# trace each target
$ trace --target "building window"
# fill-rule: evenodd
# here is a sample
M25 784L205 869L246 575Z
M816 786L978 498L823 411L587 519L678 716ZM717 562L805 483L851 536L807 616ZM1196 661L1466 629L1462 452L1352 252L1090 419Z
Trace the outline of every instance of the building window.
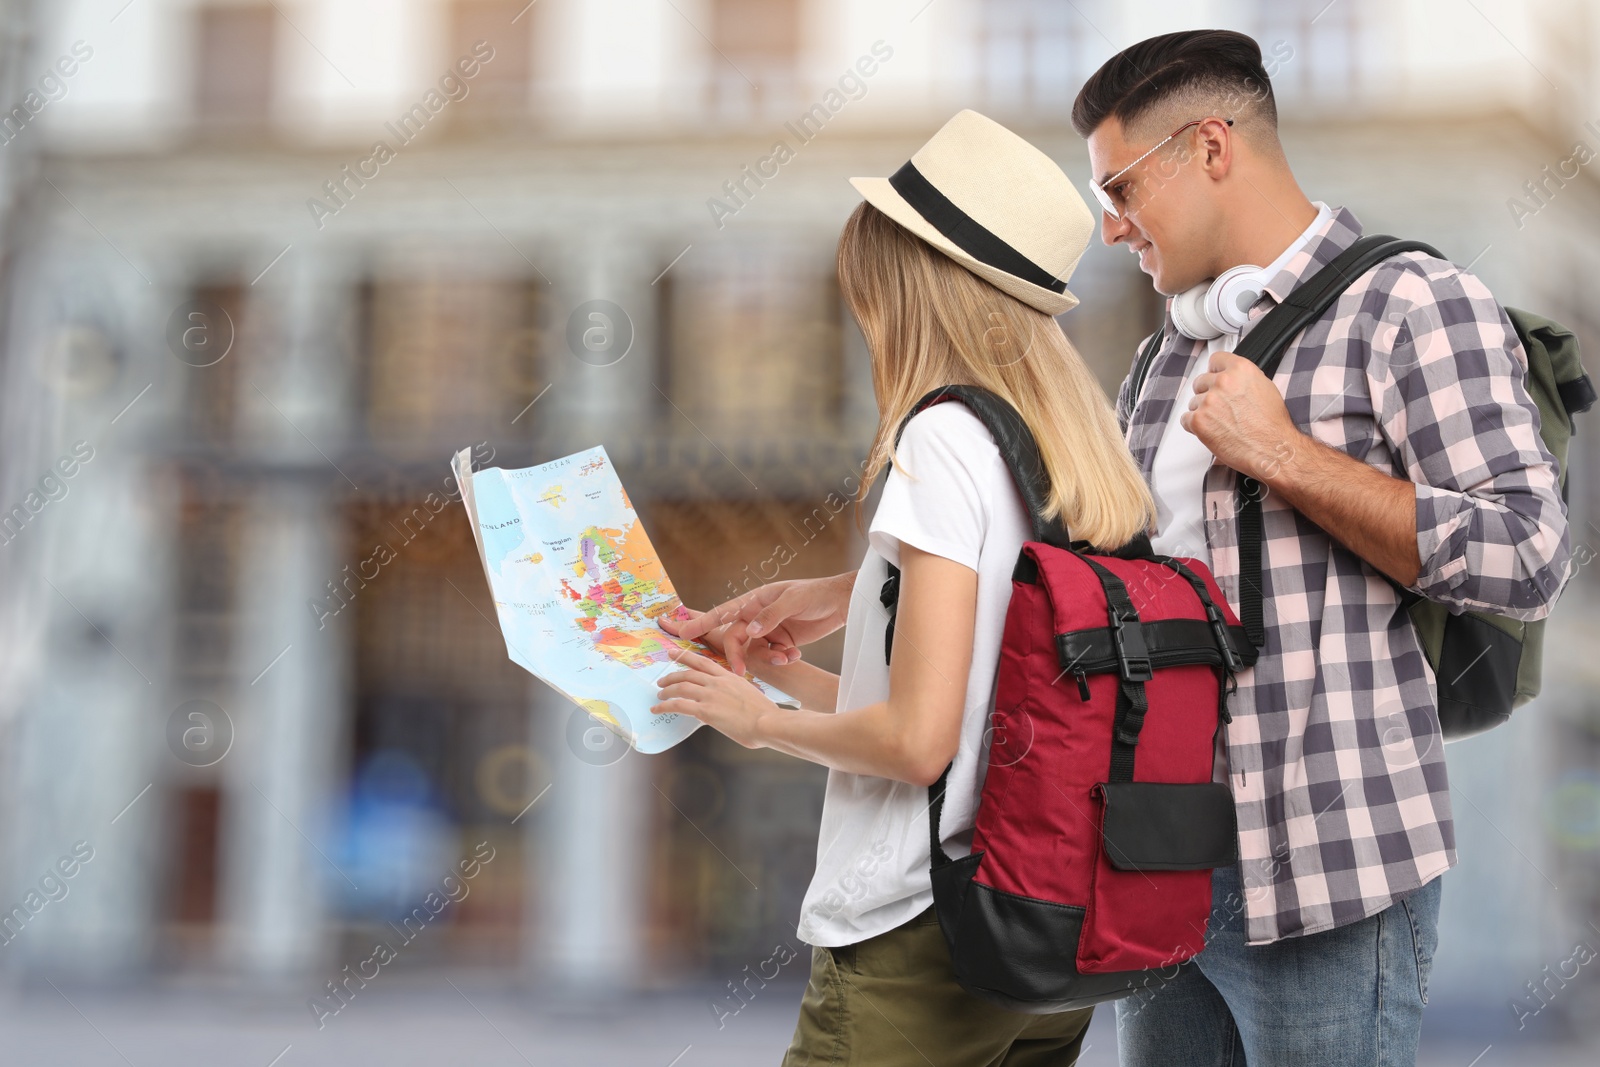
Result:
M983 91L991 107L1001 112L1068 114L1077 91L1091 69L1088 34L1092 32L1083 15L1071 5L1049 0L986 0L981 6L978 44Z
M842 350L837 285L828 264L762 244L729 245L693 263L678 264L667 323L672 335L664 340L668 392L674 405L673 424L683 425L679 412L701 425L714 425L734 439L829 438L836 434L842 396Z
M166 891L162 895L164 925L158 947L163 962L173 966L204 966L212 961L220 879L219 849L222 797L220 788L213 783L174 788L169 800L169 862Z
M364 296L365 314L364 392L369 435L393 455L428 454L447 442L451 446L532 431L538 419L522 415L547 383L540 333L549 300L543 282L449 277L443 268L435 275L372 283Z
M801 0L713 0L711 40L715 53L708 58L714 108L721 114L735 118L776 113L795 99L801 36Z
M176 472L177 500L175 533L171 676L178 703L201 701L220 705L233 702L238 682L233 668L237 628L237 597L243 540L243 510L216 466L204 462L182 465ZM219 851L222 796L214 766L193 768L171 785L167 800L164 880L153 948L164 966L208 966L214 958L221 867Z
M219 485L216 468L200 466L183 471L180 481L181 505L178 513L176 595L176 648L181 651L173 667L182 691L196 698L223 700L231 693L235 618L235 598L242 536L240 508Z
M453 118L483 121L527 114L532 72L532 45L542 5L528 5L527 0L454 0L450 10L451 66L463 59L478 66L477 72L466 81L467 96L451 104Z
M232 439L238 404L239 370L244 360L242 350L251 345L243 332L247 324L243 285L235 284L204 284L193 289L180 324L175 327L177 340L185 353L184 381L188 430L194 439L214 445L223 445Z
M1352 3L1329 3L1325 0L1259 0L1257 38L1276 98L1308 104L1347 102L1358 93L1360 42L1356 5Z
M228 5L199 7L194 40L194 109L201 127L208 130L264 126L270 118L277 14L270 5Z
M350 748L350 806L336 854L361 889L345 896L346 931L382 930L397 900L416 902L448 866L486 840L498 855L472 879L470 894L452 907L440 947L454 961L504 966L516 963L522 944L523 903L528 895L521 850L527 823L508 824L548 787L553 759L530 744L528 702L535 680L507 658L471 533L455 504L435 514L428 491L439 484L432 475L413 491L368 495L344 508L347 558L358 560L392 559L375 580L361 578L353 566L343 586L350 610L355 713Z

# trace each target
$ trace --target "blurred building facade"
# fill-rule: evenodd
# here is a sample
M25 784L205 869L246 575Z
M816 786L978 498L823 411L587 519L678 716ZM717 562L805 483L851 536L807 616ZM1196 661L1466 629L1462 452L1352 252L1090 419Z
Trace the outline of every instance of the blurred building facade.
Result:
M823 772L702 733L660 758L597 747L580 713L508 662L446 461L471 446L481 463L520 467L604 443L685 601L704 607L758 581L848 570L864 544L852 513L824 503L852 486L876 420L866 356L831 274L834 239L855 198L844 177L890 172L957 107L976 106L1030 137L1078 178L1088 159L1066 119L1076 87L1115 49L1156 31L1209 23L1255 33L1271 61L1286 145L1310 195L1354 208L1370 229L1423 236L1482 275L1501 297L1571 324L1595 352L1600 194L1573 142L1600 148L1599 18L1577 0L1459 6L1439 0L1184 4L983 0L859 4L836 0L284 0L12 3L4 86L16 104L0 136L5 303L0 504L22 508L0 545L3 902L22 901L80 841L94 856L6 941L0 963L15 972L198 973L307 983L357 960L484 841L494 856L406 958L507 968L575 987L646 987L737 972L787 941L811 870ZM1446 952L1463 967L1434 979L1445 1002L1504 1005L1600 918L1600 689L1583 652L1597 623L1581 573L1552 624L1546 695L1507 730L1451 749L1463 863L1446 891ZM1133 261L1096 245L1073 280L1083 303L1062 321L1110 391L1161 308ZM1595 435L1580 433L1571 463L1574 538L1590 557Z

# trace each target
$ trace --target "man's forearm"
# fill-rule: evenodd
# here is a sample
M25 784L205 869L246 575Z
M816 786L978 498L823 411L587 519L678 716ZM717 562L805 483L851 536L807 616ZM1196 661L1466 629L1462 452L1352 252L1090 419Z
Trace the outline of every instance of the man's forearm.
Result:
M1406 587L1414 585L1420 575L1421 561L1417 550L1415 489L1411 481L1395 478L1302 433L1269 477L1259 477L1271 491L1365 561Z

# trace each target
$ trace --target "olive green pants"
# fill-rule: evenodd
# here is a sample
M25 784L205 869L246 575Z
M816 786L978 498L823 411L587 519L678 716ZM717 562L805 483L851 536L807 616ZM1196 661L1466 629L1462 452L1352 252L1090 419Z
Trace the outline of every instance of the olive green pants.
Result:
M1043 1016L1013 1012L972 996L958 985L935 911L931 907L913 920L883 934L843 948L813 947L810 977L801 1005L798 1025L782 1067L1066 1067L1076 1063L1093 1008Z

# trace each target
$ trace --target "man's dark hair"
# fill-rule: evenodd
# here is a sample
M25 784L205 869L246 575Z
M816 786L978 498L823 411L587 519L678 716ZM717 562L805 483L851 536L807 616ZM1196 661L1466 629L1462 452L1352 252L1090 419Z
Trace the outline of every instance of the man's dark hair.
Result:
M1233 105L1232 109L1275 132L1277 120L1275 102L1258 43L1246 34L1224 30L1188 30L1153 37L1137 43L1107 60L1086 82L1074 102L1071 118L1076 131L1086 138L1108 118L1116 117L1125 129L1179 96L1212 97Z

